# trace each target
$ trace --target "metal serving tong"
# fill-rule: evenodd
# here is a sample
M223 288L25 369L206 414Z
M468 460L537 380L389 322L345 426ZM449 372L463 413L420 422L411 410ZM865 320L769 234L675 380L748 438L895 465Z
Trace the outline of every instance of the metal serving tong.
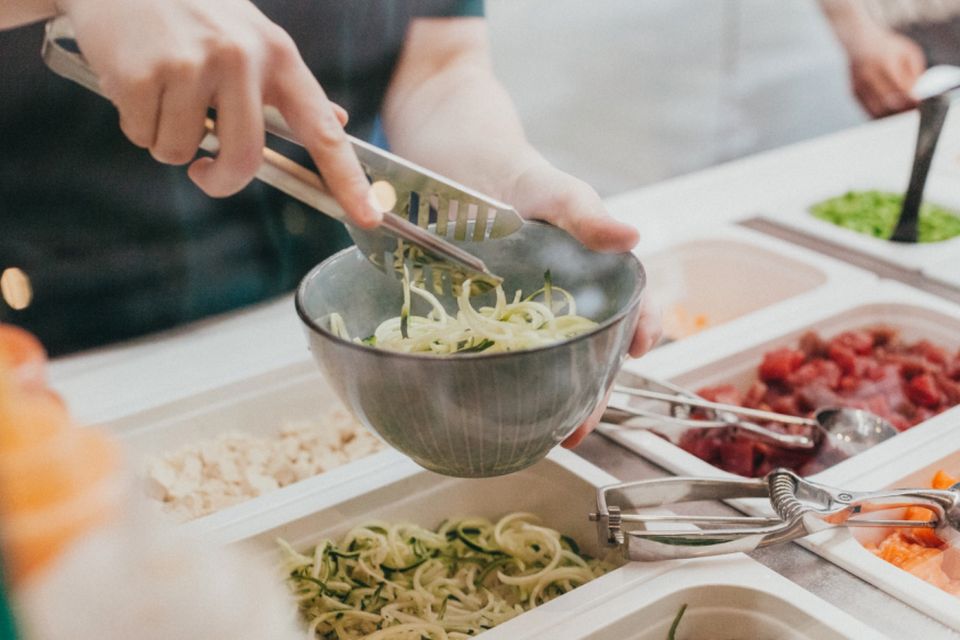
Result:
M756 438L785 448L809 450L815 448L819 442L814 435L780 433L744 419L750 417L790 424L808 425L802 418L710 402L691 391L665 380L622 372L618 378L622 383L614 386L614 394L603 416L604 422L628 429L642 429L656 431L671 437L678 436L688 429L711 429L735 427ZM617 400L616 394L626 395L669 404L670 414L665 414L625 404ZM694 419L690 417L693 409L701 409L707 412L709 419Z
M782 448L800 450L813 450L826 440L833 450L847 457L852 457L897 434L897 430L887 421L869 412L858 409L838 407L821 408L810 418L772 412L709 401L672 383L645 376L631 374L627 379L631 382L630 386L618 385L613 388L614 393L667 403L672 412L668 415L611 402L604 415L604 420L626 429L649 429L669 436L690 429L713 429L735 427L752 437L772 443ZM781 433L747 420L747 418L806 427L806 434ZM695 409L706 411L712 418L707 420L690 419L691 412Z
M415 268L425 282L435 283L435 288L452 288L467 278L487 286L499 284L503 279L490 272L482 261L449 241L478 241L506 236L520 228L524 222L513 208L431 171L351 136L350 141L384 208L402 213L385 213L382 225L374 230L363 230L350 224L344 211L330 193L317 173L266 147L263 152L263 162L255 177L303 203L347 224L349 233L363 253L381 270L389 274L402 273L404 264ZM42 54L45 63L56 73L102 96L97 77L82 56L68 21L62 16L47 22ZM267 109L264 115L266 131L278 137L299 144L277 110ZM202 149L215 155L219 150L214 120L207 120L207 134L200 145ZM404 240L409 246L398 244L398 238Z
M700 557L749 551L798 539L817 532L836 527L902 527L934 529L948 538L960 528L960 483L947 490L923 489L896 489L872 492L846 491L806 480L786 469L777 469L763 478L738 480L686 477L668 478L612 485L598 489L596 513L590 514L590 520L596 522L600 544L610 547L620 547L628 559L644 561ZM655 514L627 513L632 510L709 500L724 500L738 498L768 498L775 516L688 516L663 513ZM913 506L924 507L933 513L929 521L858 517L862 515Z

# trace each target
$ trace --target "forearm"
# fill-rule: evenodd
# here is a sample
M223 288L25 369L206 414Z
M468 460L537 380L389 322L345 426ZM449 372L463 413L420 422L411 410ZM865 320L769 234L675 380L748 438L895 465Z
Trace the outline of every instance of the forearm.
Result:
M50 17L58 13L55 0L3 0L0 4L0 30L17 27Z
M384 124L392 149L399 154L474 188L499 198L508 198L507 190L516 182L517 176L532 166L545 162L526 140L520 121L506 92L493 73L486 48L486 35L482 25L474 24L462 36L476 39L473 46L452 52L439 63L424 69L422 63L404 60L385 100ZM418 33L416 24L410 35L413 46L426 32Z
M832 28L843 46L848 52L855 48L863 38L874 32L880 27L869 14L859 0L819 0L820 5Z

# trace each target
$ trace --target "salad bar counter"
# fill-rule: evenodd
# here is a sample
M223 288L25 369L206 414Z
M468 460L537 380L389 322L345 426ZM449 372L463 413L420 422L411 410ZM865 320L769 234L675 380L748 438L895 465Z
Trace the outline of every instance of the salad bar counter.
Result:
M518 472L487 478L452 478L426 470L373 436L348 412L307 351L291 300L173 333L158 340L55 361L51 366L52 383L83 422L104 426L120 440L156 510L180 530L217 544L238 546L276 566L312 638L581 638L663 639L952 637L960 628L960 546L931 528L828 529L793 543L717 558L639 562L609 550L590 519L600 486L675 475L713 479L754 478L783 466L815 481L856 490L953 485L960 474L960 223L960 156L960 120L948 121L928 189L931 206L921 216L921 244L904 246L882 239L908 175L917 114L908 114L611 198L610 211L639 228L647 294L663 308L666 337L656 349L623 367L616 384L630 387L642 379L657 379L696 398L803 418L827 407L860 409L891 425L890 432L849 455L823 429L751 417L751 427L808 441L802 448L760 437L722 411L657 403L615 392L614 401L646 416L604 424L572 453L559 448ZM497 358L495 344L537 313L537 325L562 333L559 305L590 318L589 286L575 293L577 307L547 272L542 290L458 307L472 332L498 338L421 339L427 357ZM436 298L412 286L392 313L391 339L370 320L343 314L340 327L318 328L326 341L358 334L350 349L376 349L368 333L388 346L457 324ZM701 517L770 513L769 506L753 498L670 507L677 514ZM857 253L933 287L914 287L848 259ZM443 452L456 431L435 422L414 435ZM894 510L890 519L926 522L931 513L918 508ZM760 218L777 236L737 224ZM417 406L408 389L397 411ZM657 430L660 417L684 428ZM91 390L116 389L109 398ZM544 411L532 397L529 411Z

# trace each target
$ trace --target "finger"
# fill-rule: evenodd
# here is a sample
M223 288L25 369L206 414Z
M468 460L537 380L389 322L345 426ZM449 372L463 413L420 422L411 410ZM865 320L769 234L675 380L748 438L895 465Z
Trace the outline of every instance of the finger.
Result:
M879 104L885 115L902 111L909 107L909 101L904 91L901 87L895 73L896 64L885 64L872 70L868 77L868 81L874 96L874 101Z
M533 216L551 223L565 230L591 250L616 253L629 251L639 242L639 232L635 227L618 221L607 214L602 202L596 192L586 184L578 182L564 194L563 193L542 212L531 212Z
M871 85L864 81L859 81L855 87L855 94L859 102L870 115L875 118L881 117L887 114L886 107Z
M200 143L205 133L205 120L212 97L210 90L204 87L198 75L187 78L179 78L177 83L170 82L164 94L160 106L156 138L150 150L154 158L163 163L179 165L187 163L194 158Z
M883 103L890 113L898 113L909 109L912 103L912 99L908 93L913 83L903 81L895 68L884 69L882 89L885 92L880 95Z
M608 391L603 400L594 410L588 418L569 436L560 444L565 448L572 449L579 445L596 427L601 420L612 392Z
M332 102L330 103L339 122L341 126L346 126L349 121L349 115L347 111L341 106L336 103Z
M926 69L927 63L925 54L922 48L916 43L912 41L908 41L900 58L898 67L900 84L906 89L909 90L919 77Z
M301 61L278 79L277 94L270 100L283 114L293 131L304 144L318 168L328 189L350 218L361 227L370 228L380 223L382 216L371 191L369 183L345 132L330 102L306 66Z
M156 140L159 112L163 87L158 81L146 80L135 81L113 89L108 82L104 82L104 92L118 109L120 127L126 137L134 144L143 148L151 148Z
M902 91L905 93L908 103L908 108L913 108L917 106L918 102L914 97L912 91L917 81L926 69L926 59L922 49L918 46L912 46L901 59L901 63L899 67L898 81Z
M630 251L638 242L640 237L637 229L630 225L620 222L606 214L600 215L587 214L589 215L572 216L567 231L591 250L602 252L621 253Z
M630 356L636 358L646 353L658 343L662 336L662 316L659 308L649 295L644 295L636 329L629 350Z
M217 111L217 134L220 141L220 150L215 159L204 158L194 162L189 169L189 175L206 194L216 197L224 197L234 194L248 184L255 175L262 161L262 155L265 138L262 105L258 83L247 73L234 73L228 79L214 100Z

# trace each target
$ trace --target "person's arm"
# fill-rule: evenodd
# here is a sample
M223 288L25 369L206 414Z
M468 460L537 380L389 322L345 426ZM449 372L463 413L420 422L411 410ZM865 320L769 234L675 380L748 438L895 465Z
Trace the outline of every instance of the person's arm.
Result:
M387 137L394 152L513 205L524 217L544 220L563 228L593 250L618 252L628 251L638 242L637 230L610 217L597 193L587 184L554 168L528 143L509 96L492 73L485 22L480 18L418 19L410 27L401 59L387 94L384 107L384 121ZM651 302L646 298L630 352L635 358L650 349L660 335L659 316ZM602 405L563 445L574 447L598 424L603 411Z
M62 13L68 16L85 57L98 76L103 91L118 109L122 131L135 144L149 150L158 161L173 164L190 164L189 175L209 196L227 196L241 189L251 180L261 164L265 140L263 114L265 106L275 106L310 153L331 192L354 222L367 228L381 221L365 176L343 128L347 115L341 108L329 101L290 37L247 0L58 0L55 6L48 0L0 0L0 21L10 26ZM217 131L222 147L216 158L195 158L204 130L204 122L210 105L217 109Z
M57 13L55 0L4 0L0 5L0 30L17 27L51 17Z
M639 240L636 230L609 217L597 193L586 184L552 167L527 141L509 96L495 77L491 66L485 21L480 18L416 19L409 29L404 49L384 104L384 124L388 140L394 152L513 205L524 217L545 219L567 230L593 249L627 252Z
M903 111L917 105L910 93L913 85L926 68L926 61L922 49L912 40L877 22L867 12L862 3L855 0L820 0L820 4L848 57L853 91L861 105L875 118Z

